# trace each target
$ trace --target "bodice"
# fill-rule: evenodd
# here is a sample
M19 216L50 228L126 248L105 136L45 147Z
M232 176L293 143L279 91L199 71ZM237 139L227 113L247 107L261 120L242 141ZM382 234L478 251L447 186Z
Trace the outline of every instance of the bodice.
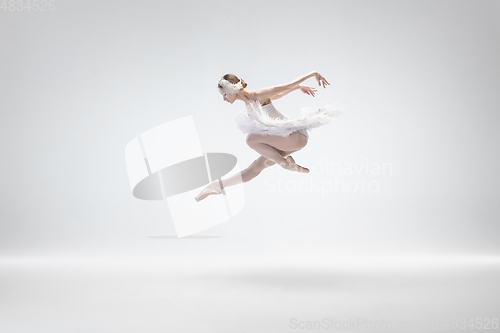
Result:
M286 116L281 113L277 110L272 102L263 106L261 104L261 107L270 117L275 118L283 119L287 118ZM247 113L249 117L253 119L253 107L250 105L246 105L247 109ZM255 104L260 103L258 102L254 102Z

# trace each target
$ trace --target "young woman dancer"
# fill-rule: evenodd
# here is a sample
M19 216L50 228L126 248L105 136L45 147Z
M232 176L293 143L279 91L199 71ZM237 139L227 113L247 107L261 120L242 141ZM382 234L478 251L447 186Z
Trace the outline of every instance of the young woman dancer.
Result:
M220 78L218 85L219 93L223 96L223 100L232 104L237 100L244 101L247 112L240 112L235 119L238 128L248 134L246 138L246 144L261 155L248 167L239 173L221 181L217 180L208 185L194 198L197 202L212 194L221 194L223 188L251 180L261 173L265 168L276 164L288 170L304 173L309 173L308 169L296 164L291 154L305 147L308 142L308 136L307 129L317 127L328 123L343 110L342 106L335 104L325 105L312 113L293 118L289 118L280 113L271 102L282 97L295 90L299 89L304 93L314 97L315 88L301 85L301 83L309 78L314 77L320 86L330 85L322 75L314 71L286 84L250 91L245 89L247 85L245 81L232 74L227 74Z

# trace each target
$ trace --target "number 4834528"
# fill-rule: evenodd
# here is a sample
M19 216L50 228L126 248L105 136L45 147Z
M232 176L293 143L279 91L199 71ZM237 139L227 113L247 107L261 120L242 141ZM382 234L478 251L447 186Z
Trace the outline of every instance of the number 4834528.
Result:
M26 0L28 1L20 0L3 0L0 6L0 10L7 11L54 11L55 9L55 0Z

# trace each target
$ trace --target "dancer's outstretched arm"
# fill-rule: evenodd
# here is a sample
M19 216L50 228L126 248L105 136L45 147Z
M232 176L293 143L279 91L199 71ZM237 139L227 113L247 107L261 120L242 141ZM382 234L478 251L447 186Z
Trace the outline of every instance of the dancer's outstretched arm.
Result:
M290 93L291 92L296 90L300 88L300 85L298 85L298 86L294 88L287 92L285 92L275 95L270 98L272 100L276 100L283 97L284 96Z
M330 85L326 79L320 74L315 71L305 75L304 75L293 81L287 84L279 85L274 87L264 88L256 91L255 93L259 100L273 99L273 96L279 96L279 98L300 87L300 83L311 77L315 77L317 81L319 86L323 86L323 88L326 88L326 85ZM306 91L301 89L304 93L311 94L311 90ZM314 96L314 94L311 95Z
M304 93L306 94L314 97L317 90L315 88L303 85L298 85L297 87L292 90L293 91L299 89ZM287 93L282 93L274 96L270 99L272 100L275 100L280 98L288 94L290 92L285 92Z
M279 85L272 87L263 88L256 91L256 96L258 96L259 100L265 100L270 99L274 96L284 93L286 94L296 89L301 83L309 78L316 77L320 74L314 71L302 76L291 82L286 84Z

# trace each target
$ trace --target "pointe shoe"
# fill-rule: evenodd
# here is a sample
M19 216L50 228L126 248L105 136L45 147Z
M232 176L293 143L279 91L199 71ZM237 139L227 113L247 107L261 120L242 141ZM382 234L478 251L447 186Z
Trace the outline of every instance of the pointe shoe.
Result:
M296 163L292 157L293 156L287 156L286 159L289 163L289 165L291 165L294 167L289 169L289 170L296 171L302 173L309 173L309 169L306 168L298 165Z
M222 193L222 188L221 190L220 186L215 187L211 186L213 184L210 184L198 194L195 198L196 201L198 202L204 199L208 196L214 194L218 194Z

